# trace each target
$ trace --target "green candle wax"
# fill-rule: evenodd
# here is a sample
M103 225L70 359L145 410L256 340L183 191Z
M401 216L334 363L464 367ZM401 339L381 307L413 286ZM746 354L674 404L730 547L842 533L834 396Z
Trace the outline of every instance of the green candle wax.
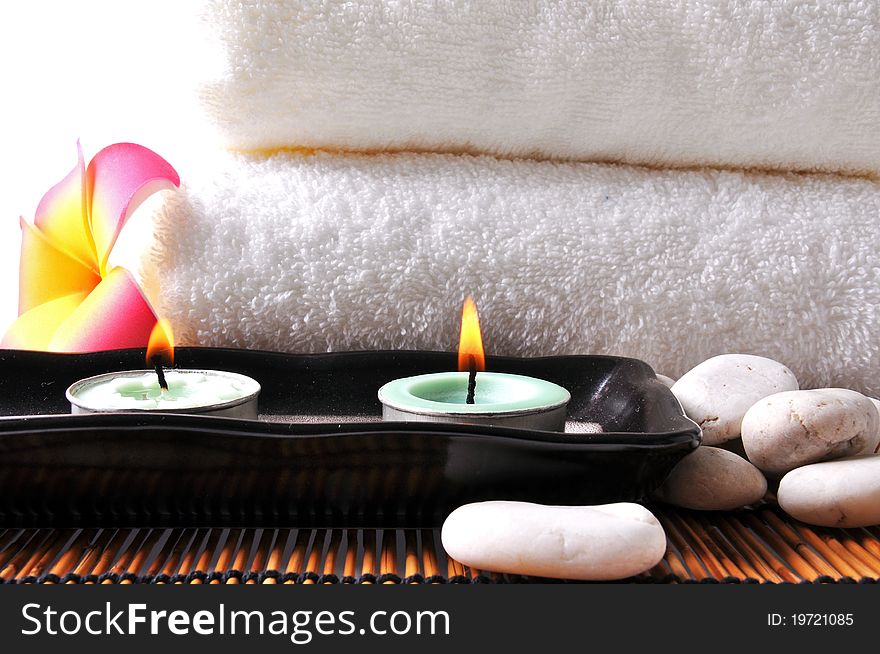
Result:
M565 405L570 398L569 392L560 386L547 381L530 377L505 373L487 372L477 373L474 404L466 404L468 377L468 372L449 372L423 375L395 380L382 387L379 392L379 398L383 404L400 410L426 414L496 414L530 412L545 410Z
M168 389L164 391L159 386L157 375L152 371L124 373L85 385L76 391L76 400L83 405L99 411L116 410L179 410L220 404L240 399L259 391L259 386L255 381L243 376L209 371L182 371L170 370L165 373Z

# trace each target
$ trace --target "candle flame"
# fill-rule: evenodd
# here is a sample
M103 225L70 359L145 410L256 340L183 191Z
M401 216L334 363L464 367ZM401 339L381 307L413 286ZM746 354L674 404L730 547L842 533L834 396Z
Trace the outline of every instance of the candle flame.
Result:
M162 364L167 367L172 367L174 360L174 344L173 333L169 322L164 319L160 319L153 328L149 340L146 355L147 365L151 367L155 364L155 357L159 357Z
M485 358L477 307L472 297L468 296L465 300L463 308L458 356L458 371L470 371L472 364L477 371L485 371Z

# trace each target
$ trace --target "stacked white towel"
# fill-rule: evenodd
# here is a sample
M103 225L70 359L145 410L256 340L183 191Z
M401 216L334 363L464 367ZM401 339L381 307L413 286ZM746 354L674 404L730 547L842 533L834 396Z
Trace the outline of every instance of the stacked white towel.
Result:
M520 355L607 353L639 357L672 376L717 353L741 351L772 357L790 365L804 386L840 385L880 395L880 219L880 123L880 5L864 0L831 3L676 0L395 1L203 0L203 31L217 48L219 65L201 88L205 106L236 154L204 152L190 164L177 160L185 188L156 214L157 242L143 262L148 294L184 343L304 352L384 348L455 349L461 300L469 292L478 299L489 352ZM866 173L866 177L654 169L604 163L556 163L583 159L673 167L702 166ZM347 151L308 154L303 148ZM423 153L374 154L399 149Z
M520 161L453 155L278 155L265 158L205 155L202 166L183 169L184 193L172 197L156 215L158 242L144 262L148 291L161 313L170 318L182 343L306 352L383 348L455 349L462 296L473 293L480 307L488 352L499 354L609 353L643 358L664 373L676 375L714 353L745 351L785 361L805 386L839 385L880 394L880 219L880 185L867 180L821 175L755 175L738 172L659 171L627 166Z
M202 96L228 147L244 150L297 146L360 151L404 150L487 153L501 156L624 162L657 166L714 166L878 174L880 166L880 4L871 0L753 2L702 0L440 0L319 0L205 0L201 32L219 52L217 65L204 80Z

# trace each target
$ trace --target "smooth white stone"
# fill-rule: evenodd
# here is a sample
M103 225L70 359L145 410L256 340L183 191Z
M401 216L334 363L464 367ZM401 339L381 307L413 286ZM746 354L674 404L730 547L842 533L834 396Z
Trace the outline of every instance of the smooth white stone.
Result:
M869 398L870 400L874 405L878 412L878 432L880 432L880 400L873 398ZM878 439L880 439L880 434L878 434Z
M448 516L442 528L442 543L448 554L458 561L478 569L534 576L597 581L623 579L650 569L662 559L666 550L666 538L664 530L652 513L639 504L621 503L593 506L547 506L522 502L490 501L462 506Z
M670 388L675 384L675 380L667 376L660 374L656 374L657 379L665 385Z
M767 488L766 479L758 469L743 458L729 451L713 447L701 446L678 463L656 493L657 498L674 505L696 510L729 510L755 503L765 496Z
M767 473L784 473L801 466L826 460L874 452L880 440L880 415L870 399L853 390L832 388L783 392L764 398L749 409L742 422L742 439L747 456L752 463Z
M777 495L780 506L792 517L810 524L833 527L861 527L880 524L880 455L866 455L813 464L798 468L785 475L780 482Z
M782 364L764 357L740 354L727 354L711 358L701 363L686 373L673 385L671 390L679 400L687 416L699 424L703 431L703 445L716 445L739 436L743 416L754 403L767 396L782 391L797 390L798 383L793 373Z

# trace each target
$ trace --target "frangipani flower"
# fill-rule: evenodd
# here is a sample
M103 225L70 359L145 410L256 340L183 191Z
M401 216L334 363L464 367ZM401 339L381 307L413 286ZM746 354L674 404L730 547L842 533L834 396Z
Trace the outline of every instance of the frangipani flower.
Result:
M65 352L80 352L146 346L157 317L129 272L121 267L107 268L110 252L127 218L143 200L158 190L179 186L179 178L175 170L161 157L147 148L132 143L119 143L103 149L85 166L81 147L77 144L78 164L63 180L47 192L37 207L34 224L21 219L22 241L20 269L19 316L4 336L1 346L8 348Z

